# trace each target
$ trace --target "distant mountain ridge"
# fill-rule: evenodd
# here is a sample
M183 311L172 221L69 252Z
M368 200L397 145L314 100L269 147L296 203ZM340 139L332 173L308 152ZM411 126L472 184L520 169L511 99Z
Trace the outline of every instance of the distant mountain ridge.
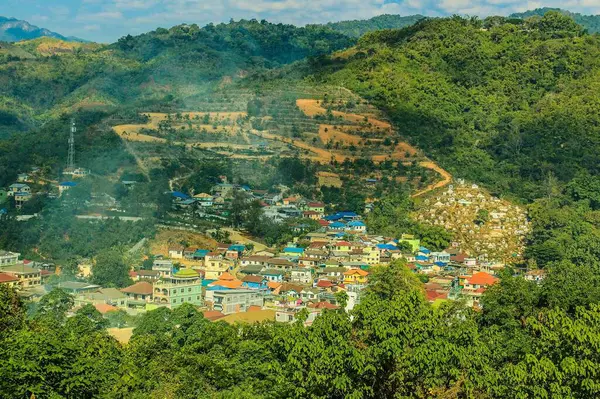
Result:
M50 30L33 25L26 21L13 18L9 18L0 16L0 41L9 42L16 42L18 41L35 39L41 37L50 37L66 41L84 41L74 37L67 37L55 32L50 31Z
M564 9L544 7L545 8L539 8L534 10L530 10L522 13L515 13L510 15L511 18L515 18L524 19L529 18L535 16L543 16L547 13L551 11L556 11L568 16L574 19L576 23L580 25L584 28L590 33L600 33L600 15L585 15L578 13L574 13Z

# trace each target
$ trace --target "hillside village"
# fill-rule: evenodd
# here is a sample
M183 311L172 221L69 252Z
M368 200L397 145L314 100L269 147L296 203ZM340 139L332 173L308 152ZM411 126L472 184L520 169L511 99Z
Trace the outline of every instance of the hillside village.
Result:
M328 212L330 205L291 194L286 186L269 193L224 181L215 185L209 193L188 194L177 191L171 192L172 212L222 218L230 211L233 198L241 193L259 201L265 216L276 221L293 220L297 235L293 241L279 247L256 246L248 240L223 242L207 240L204 247L187 246L172 240L160 248L150 245L154 250L143 264L131 264L129 275L134 284L122 289L104 287L89 283L93 261L80 261L78 278L49 285L48 281L60 271L54 265L18 259L20 254L4 251L0 255L0 283L17 288L21 296L35 301L53 288L60 288L75 296L75 309L91 303L103 314L122 311L131 317L159 307L174 308L184 303L195 305L211 320L240 321L276 320L282 322L292 322L301 310L306 309L310 313L305 323L310 324L323 309L334 309L344 305L350 311L361 299L361 292L369 285L369 276L373 267L389 265L393 262L403 262L422 280L424 293L429 301L438 304L444 301L462 299L475 308L479 307L479 299L488 287L498 281L497 273L505 267L503 261L491 246L474 243L467 234L458 235L448 248L437 252L427 249L414 235L403 234L398 237L387 237L369 233L363 216L369 214L373 204L368 202L362 215L354 212ZM426 215L445 228L459 232L473 225L473 216L488 200L501 216L491 213L490 228L470 227L490 242L496 242L500 250L511 244L504 237L492 234L495 229L514 235L512 239L517 241L527 227L524 216L497 200L484 196L476 186L459 181L435 198L434 205L429 198L422 203L431 209ZM29 186L23 182L9 186L9 195L24 195ZM544 274L533 270L526 275L529 280L542 281ZM57 189L60 196L72 184L60 184ZM449 212L451 206L458 207L458 211ZM417 217L423 220L422 209Z

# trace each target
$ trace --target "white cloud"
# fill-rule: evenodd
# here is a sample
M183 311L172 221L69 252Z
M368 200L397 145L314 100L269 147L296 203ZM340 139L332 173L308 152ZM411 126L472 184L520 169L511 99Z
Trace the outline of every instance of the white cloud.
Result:
M106 22L112 20L119 20L123 18L123 13L116 11L102 11L102 12L82 14L77 15L75 19L78 22L87 22L91 21Z

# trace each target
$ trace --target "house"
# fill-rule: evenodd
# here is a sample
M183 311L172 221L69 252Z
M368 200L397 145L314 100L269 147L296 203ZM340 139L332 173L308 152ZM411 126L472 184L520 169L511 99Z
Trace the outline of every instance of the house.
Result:
M59 183L58 189L59 191L59 196L60 196L66 191L67 191L72 188L77 186L77 183L69 181L65 181L67 182L63 182Z
M144 302L152 303L153 285L148 282L139 282L132 285L121 290L130 300Z
M172 259L183 259L184 257L184 247L182 246L170 246L168 250L168 256Z
M262 276L246 275L242 280L242 287L250 289L265 290L269 288L267 286L268 280Z
M344 284L363 285L367 283L367 276L370 274L366 271L361 269L356 268L346 271L344 274Z
M287 271L290 270L295 267L295 264L286 259L280 258L273 258L268 261L268 262L267 266L272 269Z
M89 292L83 292L74 297L75 306L84 306L88 304L94 305L103 304L109 305L122 308L126 308L128 305L128 297L117 289L115 288L99 288L98 290Z
M212 207L213 205L214 198L212 195L205 193L201 193L193 196L194 199L196 200L200 207Z
M238 272L245 275L258 275L262 272L261 271L266 267L261 264L256 264L258 265L249 265L243 268Z
M469 276L461 276L459 279L461 288L462 286L464 290L476 290L480 288L486 288L494 284L499 281L499 279L486 272L479 272Z
M184 303L189 303L200 307L203 303L202 296L202 285L200 277L198 273L191 269L181 269L169 279L160 281L154 284L153 301L156 305L165 306L172 308L179 306Z
M173 262L170 260L155 259L153 263L152 269L153 271L157 271L160 273L160 277L165 278L169 278L172 276L173 272Z
M60 282L56 287L68 293L74 294L78 294L86 292L91 292L96 291L101 288L99 285L90 284L82 282L72 281L68 281L64 282Z
M352 245L350 242L346 241L340 241L335 243L333 249L334 251L343 252L350 252L352 249Z
M15 284L21 289L29 288L41 285L41 274L40 270L27 266L23 264L19 265L15 265L3 267L2 272L12 276L20 280Z
M5 273L0 273L0 284L8 286L10 288L17 288L19 285L19 278L13 275Z
M417 252L420 247L420 240L415 238L414 235L404 234L403 233L398 241L399 245L400 243L404 243L410 245L412 253L413 252Z
M322 214L325 212L325 204L321 202L309 202L307 205L308 210Z
M318 212L312 211L304 211L302 214L303 218L305 218L317 221L321 218L323 214Z
M268 269L267 269L260 272L260 275L267 279L270 282L283 282L283 280L284 272L280 270Z
M225 259L219 254L212 252L207 255L204 262L205 278L211 280L217 279L224 273L228 271L233 267L233 263L229 260Z
M17 182L22 183L27 182L29 179L29 175L26 173L20 173L17 178Z
M319 263L319 259L310 257L300 257L299 260L298 265L305 268L315 268Z
M330 223L327 227L328 229L334 231L342 231L346 229L346 225L343 223L338 221Z
M20 209L23 207L24 203L28 201L32 198L32 194L29 192L16 192L18 193L14 193L15 207L16 209Z
M304 252L304 248L298 247L285 247L283 251L283 256L296 257L296 258L302 256Z
M192 259L195 260L204 260L206 256L210 251L206 249L197 249L192 256Z
M271 258L270 257L262 256L248 256L250 257L245 257L240 260L240 265L243 267L260 265L261 266L266 266Z
M432 252L430 255L430 259L435 263L442 263L446 264L450 262L451 258L451 256L448 252L444 251L440 252Z
M329 266L317 271L317 275L321 278L326 278L329 280L338 281L342 281L344 274L347 270L345 267L333 266Z
M9 196L13 196L17 193L27 193L31 194L31 189L27 184L19 183L14 183L9 186L7 194Z
M130 272L130 275L133 280L138 281L143 280L152 281L156 281L160 279L161 275L160 271L156 270L137 270L139 271Z
M350 222L346 225L346 229L357 233L362 233L366 232L366 226L364 222L355 220Z
M20 253L5 251L0 250L0 269L6 266L17 264Z
M175 202L179 202L186 201L190 199L190 197L184 193L183 193L179 191L175 191L171 192L171 194L172 197Z
M320 290L317 288L305 288L301 291L300 296L301 294L301 299L305 302L313 301L317 301Z
M318 280L317 284L316 285L317 288L326 289L330 289L334 287L335 287L335 285L332 281L328 280Z
M258 306L262 308L264 302L261 294L255 290L222 290L213 292L213 310L218 311L226 315L236 313L248 311L251 306Z
M536 270L532 270L525 273L524 277L526 280L534 282L539 283L545 279L546 275L546 274L545 270L539 269L534 269Z
M293 283L304 284L308 284L312 283L313 278L311 269L305 268L299 268L297 269L292 269L290 272L290 281Z
M219 276L218 280L214 281L209 284L209 287L217 287L229 289L237 289L243 287L243 282L239 280L231 274L226 271Z

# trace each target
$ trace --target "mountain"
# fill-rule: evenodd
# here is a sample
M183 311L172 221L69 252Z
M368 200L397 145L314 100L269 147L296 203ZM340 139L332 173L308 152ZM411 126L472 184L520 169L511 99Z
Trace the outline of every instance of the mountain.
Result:
M547 13L551 11L559 12L572 18L576 21L575 22L587 29L589 33L600 33L600 15L584 15L579 13L575 13L565 10L558 8L550 8L546 7L528 11L521 13L515 13L510 15L511 18L517 18L524 19L529 18L535 16L543 16Z
M457 176L484 183L498 193L512 193L526 200L543 196L549 181L555 180L567 182L583 170L595 175L600 171L596 156L600 151L600 120L597 76L600 72L600 36L584 34L571 18L556 12L549 12L544 17L522 21L498 17L493 21L472 21L458 17L423 21L406 29L371 32L362 37L356 47L333 55L317 66L313 63L306 67L304 79L330 85L338 85L351 90L386 111L402 134Z
M413 25L414 24L425 17L421 15L404 16L385 14L366 20L356 20L335 22L324 25L347 36L358 38L368 32L386 29L398 29Z
M25 21L12 18L8 18L0 16L0 41L9 42L15 42L25 40L29 40L41 37L50 37L68 41L80 41L80 39L73 37L67 37L43 28L40 28Z

